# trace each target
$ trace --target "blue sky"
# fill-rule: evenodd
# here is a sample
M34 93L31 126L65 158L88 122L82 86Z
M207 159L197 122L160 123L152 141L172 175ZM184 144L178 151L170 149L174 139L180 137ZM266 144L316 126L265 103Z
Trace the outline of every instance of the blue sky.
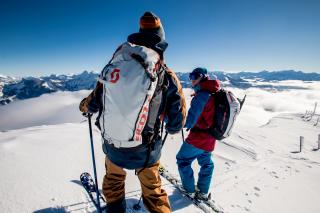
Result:
M118 45L125 41L128 35L138 31L139 25L139 19L143 12L149 10L155 13L160 17L166 32L166 38L169 46L165 54L167 64L176 71L187 72L198 66L203 66L211 70L218 70L227 72L295 69L307 72L320 72L320 1L316 0L201 0L195 1L187 0L183 1L175 0L162 1L148 0L143 1L135 0L120 1L48 0L5 0L0 0L0 74L18 76L79 73L85 70L99 72L111 57L113 52Z

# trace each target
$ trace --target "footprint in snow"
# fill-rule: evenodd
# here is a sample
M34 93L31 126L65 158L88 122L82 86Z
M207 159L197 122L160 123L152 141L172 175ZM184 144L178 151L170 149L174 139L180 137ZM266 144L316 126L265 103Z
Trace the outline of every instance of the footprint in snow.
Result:
M267 151L271 154L275 153L273 152L275 151L269 150Z
M255 196L259 197L261 196L257 193L254 193Z
M260 188L256 187L253 188L257 191L261 191Z

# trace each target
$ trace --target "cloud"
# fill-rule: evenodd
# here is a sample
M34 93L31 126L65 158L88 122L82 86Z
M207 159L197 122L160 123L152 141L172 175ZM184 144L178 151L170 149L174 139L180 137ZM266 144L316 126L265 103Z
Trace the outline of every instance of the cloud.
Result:
M46 125L74 122L80 122L83 118L78 108L80 101L90 93L87 89L82 91L74 92L58 92L49 94L45 94L37 98L28 99L26 100L16 101L8 105L2 106L0 108L0 130L7 130L14 129L23 128L31 126Z
M272 117L280 113L305 113L306 110L313 110L316 101L320 105L320 83L316 83L318 84L305 90L298 89L296 90L276 91L278 92L264 90L255 88L251 88L246 90L236 89L231 89L238 97L242 97L247 93L247 98L241 114L242 117L251 122L253 122L257 125L261 125L267 122ZM320 110L320 106L319 106L317 112Z
M81 122L83 118L78 108L80 101L90 93L89 89L75 92L59 92L50 94L46 94L39 97L20 101L16 101L8 105L0 106L0 131L22 128L33 126L66 123ZM320 82L304 83L300 81L298 82L290 82L290 85L297 85L309 88L305 90L291 90L274 92L263 90L256 88L251 88L246 90L234 88L229 88L237 97L241 98L247 93L247 99L238 119L241 120L241 125L254 126L262 125L268 122L270 118L280 113L305 113L306 110L313 110L315 101L319 104L317 112L320 112ZM189 107L191 99L190 95L194 92L190 89L183 89L187 100L187 106Z

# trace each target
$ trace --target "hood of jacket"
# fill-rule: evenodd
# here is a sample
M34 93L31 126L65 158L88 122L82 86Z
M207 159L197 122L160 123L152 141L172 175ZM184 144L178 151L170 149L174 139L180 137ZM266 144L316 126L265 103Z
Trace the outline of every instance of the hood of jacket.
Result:
M166 49L168 45L168 43L164 40L163 40L157 35L153 33L141 32L137 33L134 33L128 36L127 41L134 44L144 46L150 48L154 50L159 54L161 58L163 58L163 54Z
M207 81L203 81L199 83L200 90L210 92L208 93L213 93L219 91L220 89L220 81L218 80L205 80Z

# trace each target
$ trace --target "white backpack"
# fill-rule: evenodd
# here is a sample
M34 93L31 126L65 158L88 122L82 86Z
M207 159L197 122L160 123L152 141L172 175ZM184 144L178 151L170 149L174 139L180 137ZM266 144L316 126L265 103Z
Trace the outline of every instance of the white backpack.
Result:
M152 49L127 42L119 47L108 64L103 70L100 76L99 80L103 85L103 110L99 120L101 128L101 132L102 136L108 143L113 145L118 148L128 148L135 147L142 144L142 132L147 122L148 117L149 105L155 91L158 81L157 71L159 66L160 58L159 54Z
M232 92L224 89L220 89L219 91L213 94L215 103L214 126L209 129L209 133L218 140L221 140L231 135L231 132L236 119L240 112L243 104L245 100L246 96L241 100L236 97Z

